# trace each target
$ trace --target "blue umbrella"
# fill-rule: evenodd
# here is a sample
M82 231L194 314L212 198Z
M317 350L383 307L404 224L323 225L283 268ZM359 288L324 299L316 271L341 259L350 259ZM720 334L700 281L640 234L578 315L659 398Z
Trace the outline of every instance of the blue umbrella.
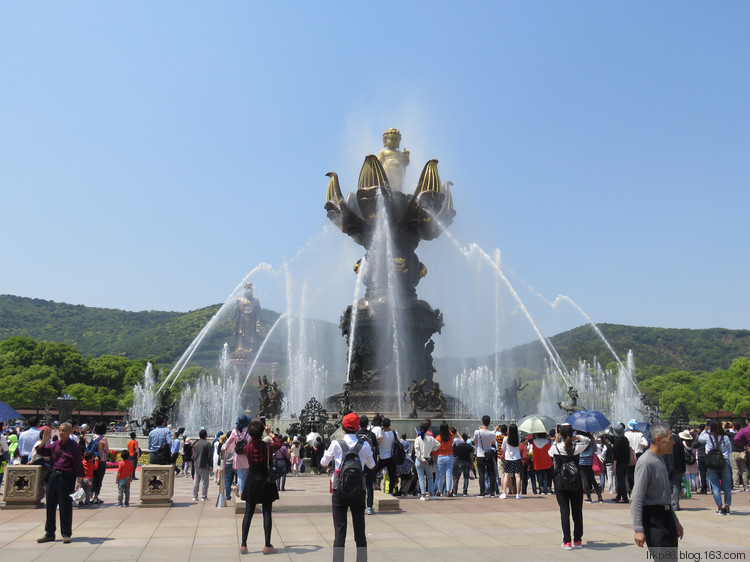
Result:
M13 408L0 400L0 421L5 421L18 419L24 417Z
M584 409L575 412L568 416L564 423L570 424L575 430L589 432L603 431L611 425L610 421L600 412L595 410L588 410Z

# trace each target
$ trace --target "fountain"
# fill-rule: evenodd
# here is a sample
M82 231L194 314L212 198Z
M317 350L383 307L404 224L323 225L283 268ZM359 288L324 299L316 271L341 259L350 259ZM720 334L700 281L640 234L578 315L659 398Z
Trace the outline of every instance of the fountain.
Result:
M325 207L329 221L366 251L359 259L347 249L330 250L332 244L347 240L329 225L277 271L265 263L255 267L240 283L183 354L158 389L171 388L189 363L206 354L205 348L226 340L218 369L211 367L213 376L194 381L183 394L178 408L180 424L188 428L227 429L241 410L281 417L280 426L285 428L315 399L326 412L382 412L394 420L418 417L475 419L486 413L497 419L516 419L528 413L542 413L562 420L566 415L555 403L565 401L570 386L579 394L579 405L603 410L611 419L630 419L643 409L634 379L632 355L623 363L585 312L570 297L560 296L552 303L542 299L551 310L568 301L605 342L619 365L613 370L582 361L570 370L542 331L536 310L533 316L501 266L500 250L488 253L476 244L461 245L448 230L455 216L449 182L441 183L436 160L426 162L413 193L404 192L405 168L411 163L408 151L399 150L400 132L390 128L384 135L385 148L378 154L365 157L355 191L343 196L337 174L330 171ZM249 280L257 274L272 275L275 286L285 287L285 313L267 323ZM347 345L325 324L311 319L315 305L331 302L333 293L338 298L342 293L353 294L336 306L346 307L337 326ZM536 336L547 358L538 361L542 366L516 365L506 351ZM144 382L135 388L133 414L148 415L157 403L153 373L147 371ZM414 252L421 241L447 240L423 246L426 255L433 251L431 275L419 290L444 310L451 321L446 325L442 312L417 295L417 287L428 271ZM336 284L342 255L346 253L356 275L352 293ZM246 393L257 379L261 399ZM325 277L315 278L311 269L325 269ZM307 260L298 276L291 266ZM315 254L319 241L324 251Z
M355 264L354 269L359 278L358 286L365 285L364 296L355 295L355 300L341 316L340 328L349 348L346 381L350 384L349 399L353 410L367 412L387 412L395 417L403 417L402 398L408 381L423 381L423 392L435 392L431 337L444 326L442 313L417 297L416 286L428 271L414 252L420 241L436 239L455 217L449 187L441 183L435 159L425 165L414 194L400 192L403 169L409 158L398 150L399 131L391 128L384 136L386 147L381 153L384 163L374 155L367 156L360 172L357 190L345 199L341 191L337 174L330 171L325 208L329 219L343 232L366 249L365 256ZM336 409L340 396L329 397L329 409ZM388 174L398 177L398 189L391 188Z

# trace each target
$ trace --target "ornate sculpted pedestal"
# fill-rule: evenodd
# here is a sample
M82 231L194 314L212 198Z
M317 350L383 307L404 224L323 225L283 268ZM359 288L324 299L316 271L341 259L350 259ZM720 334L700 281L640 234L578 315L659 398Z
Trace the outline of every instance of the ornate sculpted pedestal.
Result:
M6 467L4 482L4 498L5 502L4 509L24 509L41 507L45 492L42 467L37 465L11 465Z
M142 466L141 485L141 507L171 507L174 490L174 478L175 474L173 465L156 465L148 464Z

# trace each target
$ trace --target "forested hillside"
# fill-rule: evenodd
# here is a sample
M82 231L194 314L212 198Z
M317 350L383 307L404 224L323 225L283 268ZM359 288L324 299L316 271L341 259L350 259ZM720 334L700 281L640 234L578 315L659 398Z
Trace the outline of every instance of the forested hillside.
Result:
M141 381L146 361L154 363L156 369L169 370L219 308L217 304L187 313L153 311L135 312L70 305L48 301L3 295L0 299L0 399L20 406L41 407L52 397L67 393L83 399L86 409L96 410L128 407L132 400L132 385ZM680 405L694 419L705 411L724 409L738 413L750 410L750 330L709 329L705 330L672 329L601 324L599 328L621 359L632 349L636 360L636 375L642 392L667 416ZM579 358L590 362L595 358L606 368L614 367L614 357L592 326L585 325L553 336L550 340L569 368L576 368ZM525 393L536 400L545 368L546 354L538 341L502 352L501 364L513 366L519 379L530 383ZM177 389L215 369L217 354L224 342L232 342L232 314L227 314L212 330L181 377ZM278 330L264 348L262 366L266 370L272 361L280 364L279 375L286 377L287 357L284 330ZM486 358L435 358L438 375L459 372L464 368L487 362ZM343 342L335 324L315 320L310 327L326 342ZM279 317L279 313L265 309L260 312L261 341ZM334 365L334 357L343 353L336 345L322 345L323 364Z
M718 369L728 369L736 358L750 355L750 330L732 330L719 328L698 330L631 326L611 324L598 324L599 329L623 361L628 350L633 350L640 380L673 369L689 371L712 371ZM569 367L574 367L579 359L591 360L595 356L603 366L615 360L604 342L589 324L555 335L549 339ZM510 354L514 365L535 369L539 369L545 355L542 345L538 341L504 352Z

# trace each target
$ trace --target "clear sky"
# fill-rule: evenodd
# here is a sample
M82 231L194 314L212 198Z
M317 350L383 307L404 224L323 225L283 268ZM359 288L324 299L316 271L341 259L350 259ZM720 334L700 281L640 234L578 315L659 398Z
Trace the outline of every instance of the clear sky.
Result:
M364 155L380 150L382 131L397 126L412 157L406 183L414 183L427 159L439 158L442 180L451 180L457 216L450 231L460 247L476 243L492 256L500 249L503 270L529 307L545 308L559 293L573 298L594 321L680 328L750 328L748 217L750 209L750 3L737 1L579 2L224 2L4 2L0 8L0 174L2 255L0 293L125 310L189 310L223 301L249 271L264 262L277 274L253 277L262 305L283 311L290 280L280 273L285 263L298 264L294 278L331 286L335 302L314 295L313 315L336 322L355 285L351 265L363 252L329 225L323 208L328 171L338 171L344 191L353 191ZM418 289L430 295L430 282L461 255L446 236L417 250L430 272ZM547 335L584 323L577 312L546 324ZM450 292L429 296L432 306L443 306Z

